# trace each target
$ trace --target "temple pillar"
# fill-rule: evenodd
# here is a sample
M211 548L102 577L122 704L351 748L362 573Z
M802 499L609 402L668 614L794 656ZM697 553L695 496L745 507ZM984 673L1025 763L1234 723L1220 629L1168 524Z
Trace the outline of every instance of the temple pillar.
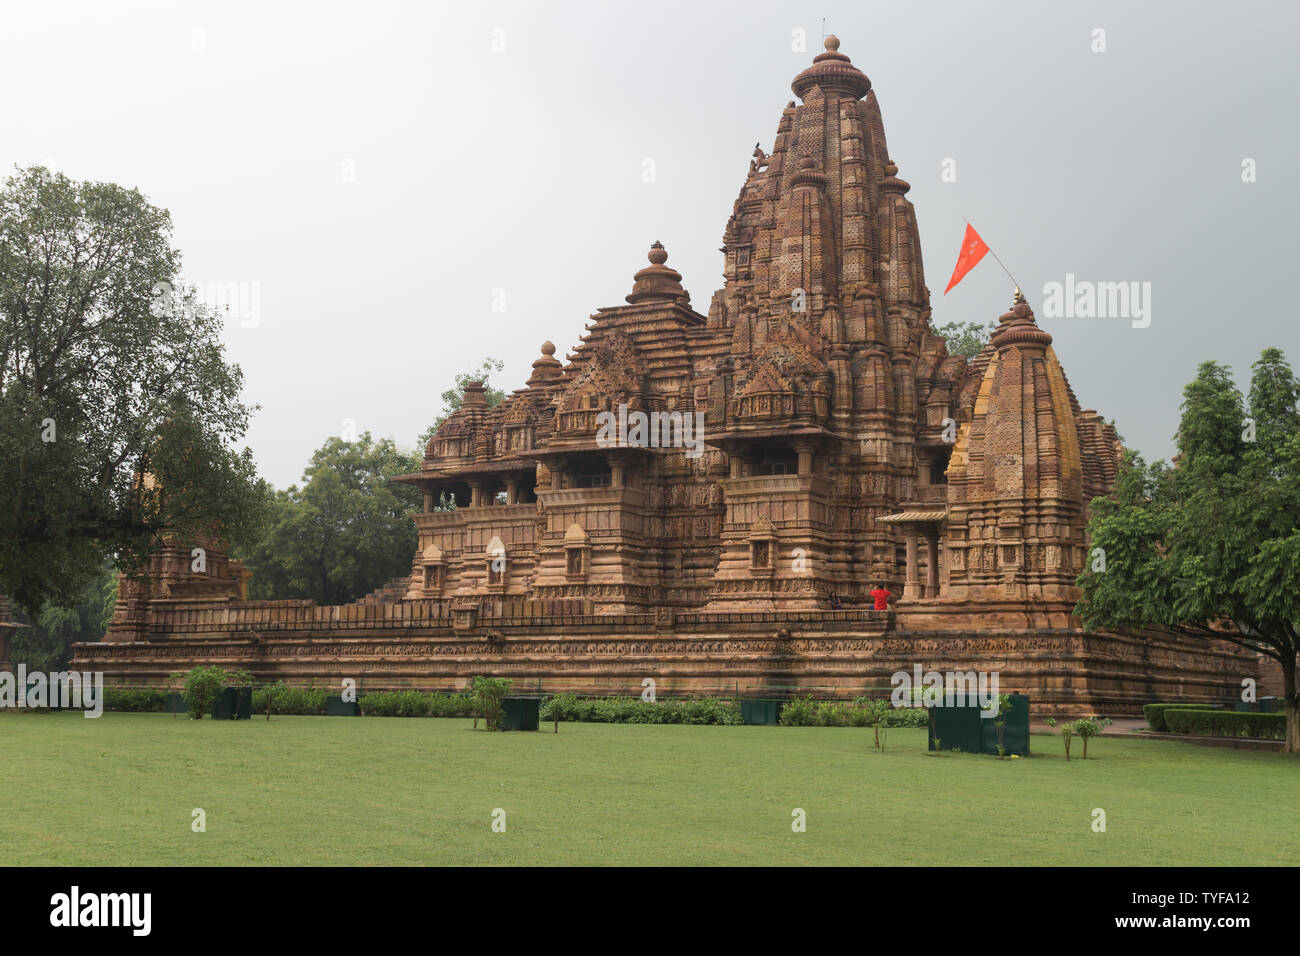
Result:
M609 464L611 473L611 488L620 488L624 487L624 463L620 460L610 460Z
M797 472L799 476L806 476L812 474L813 466L813 457L812 450L809 446L801 445L796 448L797 458Z
M920 585L918 575L918 532L915 524L909 524L905 526L906 544L906 572L903 598L908 599L914 599L920 597Z
M507 504L512 505L518 504L519 483L517 479L511 479L506 482Z
M425 492L423 496L423 509L424 513L431 513L434 509L435 500L433 492Z
M742 477L742 458L738 455L733 454L728 456L729 470L729 477L734 479Z
M938 537L937 528L932 526L927 531L926 539L927 571L927 576L925 596L931 600L939 597Z
M470 482L471 496L470 507L484 507L483 494L483 485L479 482Z

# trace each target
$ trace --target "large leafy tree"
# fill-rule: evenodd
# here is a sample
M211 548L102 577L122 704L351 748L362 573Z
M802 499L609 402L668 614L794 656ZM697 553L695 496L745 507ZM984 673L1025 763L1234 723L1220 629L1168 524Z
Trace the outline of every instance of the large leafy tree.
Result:
M391 439L374 439L365 431L354 442L332 437L314 453L303 475L303 485L276 492L267 529L260 540L240 553L255 574L250 584L250 597L268 599L307 598L326 605L346 604L409 572L418 537L410 514L421 506L419 489L390 480L397 475L418 471L419 457L398 447Z
M38 167L15 172L0 188L0 541L0 590L33 615L49 604L70 608L108 560L128 569L140 565L159 535L195 536L219 530L234 535L255 523L264 494L248 450L234 452L253 410L240 401L242 378L239 368L224 361L220 317L181 282L181 254L171 246L171 217L136 191L108 183L78 182Z
M1091 545L1104 553L1104 570L1089 570L1078 579L1084 595L1078 610L1087 626L1166 626L1175 632L1207 640L1227 640L1259 652L1279 663L1283 675L1287 752L1300 752L1300 701L1297 697L1296 667L1300 636L1300 386L1280 350L1268 348L1254 365L1248 409L1227 368L1213 362L1202 363L1196 379L1185 388L1175 465L1145 464L1137 454L1128 455L1111 496L1092 502Z
M948 353L952 355L961 355L972 360L982 349L996 328L997 323L959 322L951 322L934 329L935 333L945 339Z
M419 438L418 448L421 452L443 422L462 406L464 388L470 381L482 381L485 385L486 397L489 407L495 406L504 400L504 391L490 386L490 377L501 373L504 368L504 361L491 357L486 357L478 369L467 371L456 375L453 387L446 390L440 396L443 402L443 410Z
M64 670L70 659L73 643L101 641L112 618L117 597L117 573L111 565L105 565L89 581L76 603L68 607L47 603L37 613L30 616L18 611L15 618L20 624L27 625L14 634L10 647L10 655L14 662L26 664L29 669L50 673Z

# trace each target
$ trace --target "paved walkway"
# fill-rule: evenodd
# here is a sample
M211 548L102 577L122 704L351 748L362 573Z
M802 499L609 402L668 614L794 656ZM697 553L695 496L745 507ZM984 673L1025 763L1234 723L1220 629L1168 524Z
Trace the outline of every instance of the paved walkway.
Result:
M1133 718L1115 718L1111 724L1103 728L1102 736L1131 736L1137 731L1146 730L1148 726L1145 718ZM1031 724L1030 732L1049 732L1059 735L1061 725L1066 721L1058 720L1057 728L1053 728L1041 721L1036 722Z
M1146 740L1170 740L1187 742L1205 746L1224 747L1253 750L1283 750L1284 742L1280 740L1213 736L1177 735L1166 733L1138 733L1148 730L1148 724L1144 718L1118 718L1102 730L1102 736L1135 738ZM1031 733L1040 731L1053 733L1059 737L1061 721L1055 729L1042 722L1031 724Z

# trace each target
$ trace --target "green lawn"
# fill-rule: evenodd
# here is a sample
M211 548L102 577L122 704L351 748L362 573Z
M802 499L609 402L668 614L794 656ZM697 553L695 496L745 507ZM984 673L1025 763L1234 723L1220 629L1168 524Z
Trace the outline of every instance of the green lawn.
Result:
M890 730L890 753L874 752L871 729L562 724L559 733L476 733L464 719L282 717L231 723L113 712L91 721L76 713L0 715L0 840L6 864L851 864L1144 864L1300 864L1292 819L1300 781L1300 758L1177 743L1106 738L1092 741L1089 760L1064 761L1059 738L1033 736L1034 757L927 756L924 730ZM1107 813L1107 833L1092 832L1092 810L1099 807ZM806 810L807 832L791 832L792 809ZM191 832L192 809L206 810L206 833ZM490 829L495 808L506 811L506 833Z

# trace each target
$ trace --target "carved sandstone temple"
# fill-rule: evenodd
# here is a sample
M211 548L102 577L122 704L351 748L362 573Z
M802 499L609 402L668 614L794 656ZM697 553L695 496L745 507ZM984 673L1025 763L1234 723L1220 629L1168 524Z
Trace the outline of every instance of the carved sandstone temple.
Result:
M825 50L795 79L770 154L757 148L723 235L724 285L699 312L656 241L623 304L599 309L564 362L547 341L525 385L491 407L482 383L470 383L459 409L428 443L420 473L399 478L424 492L411 574L344 608L242 600L245 570L212 549L203 575L190 571L184 546L162 550L149 577L128 582L106 642L79 647L78 662L125 680L156 680L197 661L224 663L285 680L361 678L366 686L450 686L486 672L551 687L630 692L652 676L663 693L833 689L851 695L888 685L890 673L903 668L998 670L1003 688L1028 692L1050 712L1122 714L1151 699L1224 697L1258 666L1236 648L1184 644L1169 635L1086 632L1072 615L1087 554L1088 502L1108 492L1122 453L1114 428L1076 399L1046 333L1019 293L976 358L950 355L934 331L910 189L891 160L872 84L828 36ZM891 611L872 612L868 592L882 583L898 597Z

